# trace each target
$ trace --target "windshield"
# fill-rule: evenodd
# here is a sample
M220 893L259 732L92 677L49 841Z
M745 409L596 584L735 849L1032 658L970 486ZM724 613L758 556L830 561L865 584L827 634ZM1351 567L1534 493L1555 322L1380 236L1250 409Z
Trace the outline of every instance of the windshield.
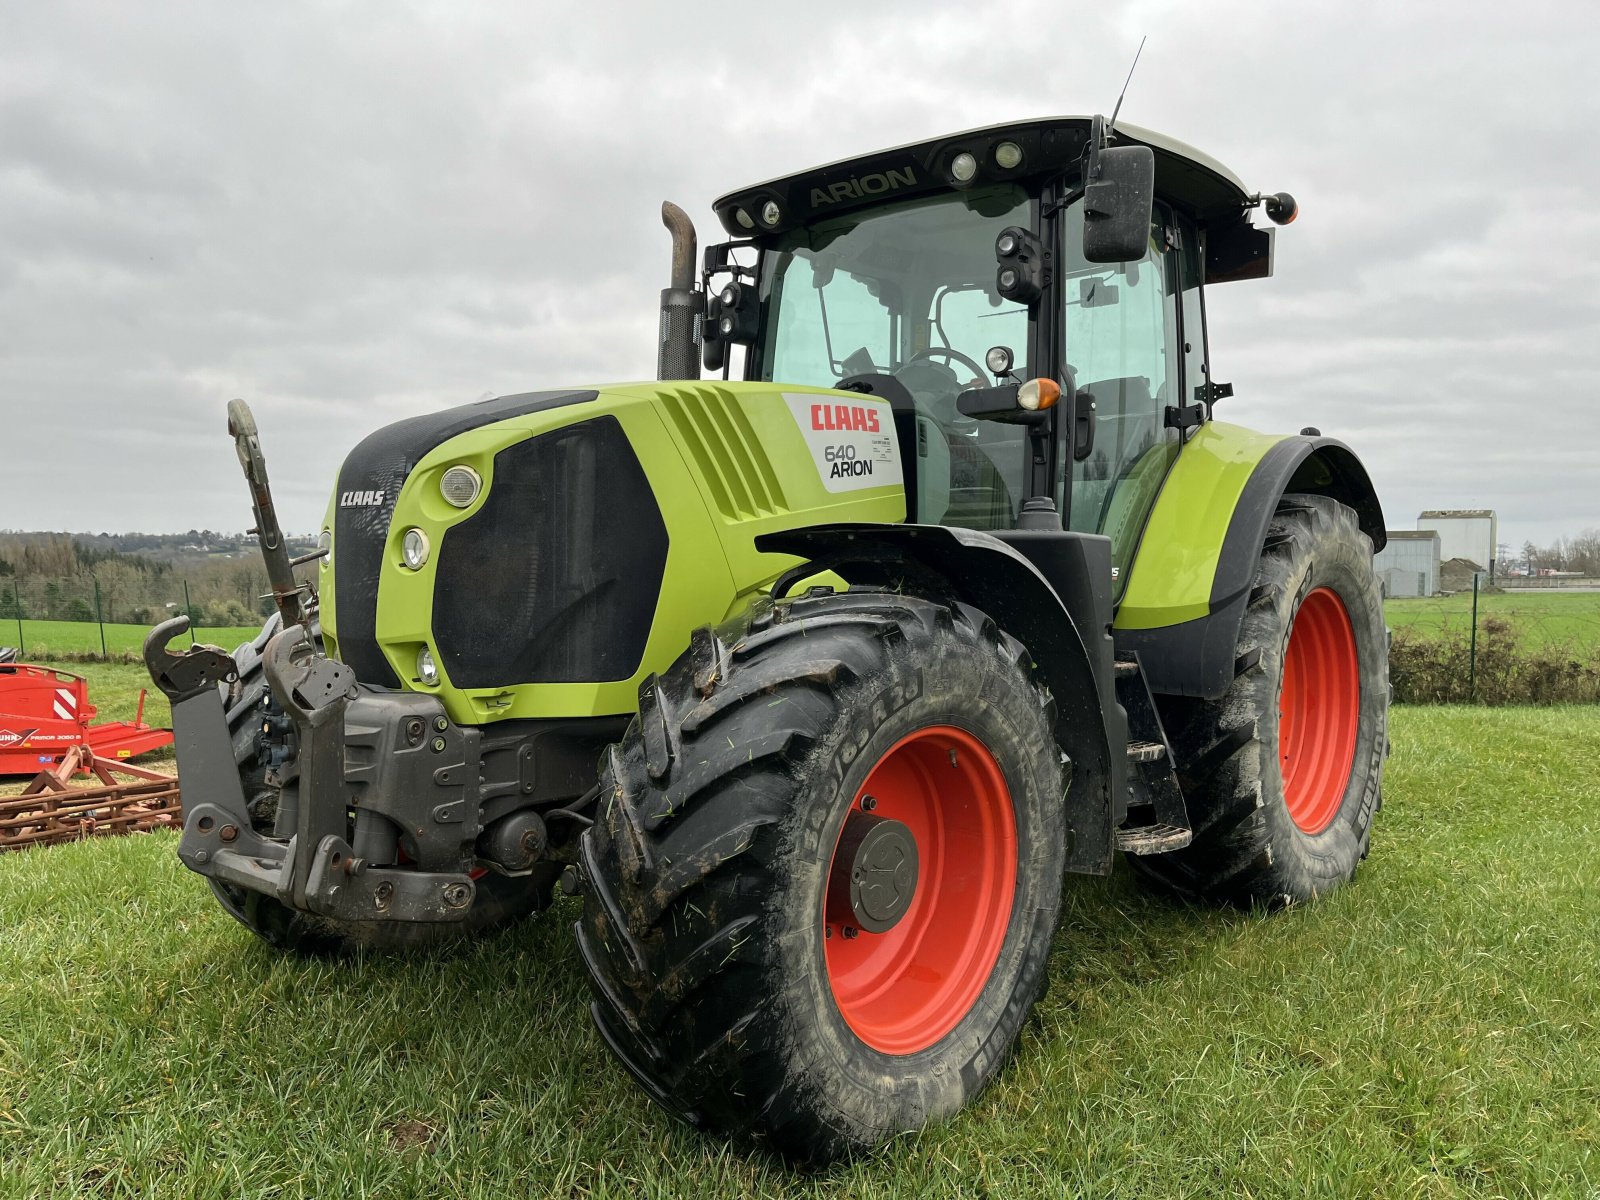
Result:
M1007 225L1033 226L1032 205L1023 190L1011 186L954 193L858 213L797 231L778 249L765 253L761 274L764 325L758 378L830 387L851 374L889 374L905 386L917 407L918 520L987 529L1012 527L1024 489L1024 429L959 416L955 397L967 388L1000 382L985 366L986 351L999 345L1011 350L1018 376L1028 378L1028 308L1001 298L995 290L995 240Z

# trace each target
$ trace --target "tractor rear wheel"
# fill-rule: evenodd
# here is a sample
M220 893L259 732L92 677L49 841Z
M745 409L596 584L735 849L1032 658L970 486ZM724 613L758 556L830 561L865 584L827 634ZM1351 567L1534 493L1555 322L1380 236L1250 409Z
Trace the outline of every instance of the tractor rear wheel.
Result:
M1228 692L1214 702L1157 697L1177 763L1195 836L1189 846L1167 854L1128 858L1137 872L1187 897L1271 905L1307 901L1352 878L1369 849L1372 818L1380 806L1388 705L1387 642L1380 591L1372 566L1372 546L1351 509L1327 497L1291 494L1283 497L1270 523L1235 653L1237 675Z
M561 866L541 863L529 876L508 877L490 873L478 879L473 907L462 921L446 923L364 922L336 921L296 911L274 898L213 879L207 881L223 909L269 945L289 953L319 956L346 956L363 950L396 953L467 940L490 932L549 906ZM235 759L254 826L265 834L272 829L276 792L265 780L268 764L261 759L259 733L268 687L260 659L267 642L282 626L275 613L253 640L238 647L233 654L239 678L236 700L224 703ZM315 646L321 647L319 626L312 624Z
M581 846L586 900L577 935L594 994L593 1015L604 1040L658 1102L696 1125L767 1141L791 1156L820 1161L871 1145L962 1109L999 1071L1042 989L1066 857L1061 769L1048 694L1032 680L1028 652L975 608L880 592L815 590L799 600L763 607L747 622L696 633L689 653L642 689L640 716L607 758L595 820Z

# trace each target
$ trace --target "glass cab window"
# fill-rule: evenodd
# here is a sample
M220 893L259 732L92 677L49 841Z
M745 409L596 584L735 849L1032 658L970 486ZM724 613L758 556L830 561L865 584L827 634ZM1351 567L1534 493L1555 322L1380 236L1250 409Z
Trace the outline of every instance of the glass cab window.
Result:
M998 383L985 366L986 351L999 344L1011 349L1018 372L1027 370L1030 328L1027 308L1002 300L995 291L995 239L1007 225L1033 225L1031 201L1019 188L1002 187L947 194L849 215L800 230L763 257L760 286L765 318L756 379L829 386L856 374L890 374L908 390L916 409L916 445L901 447L907 471L915 470L919 511L910 519L982 529L1012 528L1025 491L1025 434L1022 428L961 417L955 403L961 390Z
M1166 425L1165 409L1180 402L1181 357L1178 341L1176 256L1167 254L1160 205L1143 259L1120 264L1092 264L1082 259L1082 200L1065 213L1064 315L1067 364L1079 392L1092 395L1095 405L1093 444L1082 458L1063 440L1062 459L1073 458L1069 482L1063 481L1063 501L1070 529L1110 536L1119 592L1149 510L1179 448L1178 431ZM1063 439L1071 437L1066 421L1061 423Z

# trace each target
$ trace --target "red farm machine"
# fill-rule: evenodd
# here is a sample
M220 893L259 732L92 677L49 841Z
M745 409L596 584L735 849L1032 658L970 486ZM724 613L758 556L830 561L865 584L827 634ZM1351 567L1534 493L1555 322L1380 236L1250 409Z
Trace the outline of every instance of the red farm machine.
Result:
M176 825L182 815L175 776L132 764L129 759L172 744L172 731L151 726L143 720L144 693L134 720L93 723L98 710L89 702L87 681L78 675L44 666L0 661L0 777L33 776L19 795L0 796L0 852L25 846L72 841L98 834L124 833ZM99 785L80 789L71 784L74 776L95 775Z

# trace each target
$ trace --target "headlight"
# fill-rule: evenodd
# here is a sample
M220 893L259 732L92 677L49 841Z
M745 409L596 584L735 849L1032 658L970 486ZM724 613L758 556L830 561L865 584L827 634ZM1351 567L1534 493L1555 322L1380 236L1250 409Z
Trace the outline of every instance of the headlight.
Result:
M427 686L436 686L439 682L439 674L431 652L426 646L418 651L417 662L417 671L420 681Z
M320 566L322 570L326 570L331 566L332 538L331 530L325 528L321 531L318 541L318 549L321 555Z
M441 478L440 487L443 498L452 505L459 508L469 507L476 499L482 487L481 477L473 468L463 465L456 465L446 470Z
M403 560L409 569L418 570L427 562L429 550L428 540L425 533L419 528L412 528L407 530L403 538L402 547Z

